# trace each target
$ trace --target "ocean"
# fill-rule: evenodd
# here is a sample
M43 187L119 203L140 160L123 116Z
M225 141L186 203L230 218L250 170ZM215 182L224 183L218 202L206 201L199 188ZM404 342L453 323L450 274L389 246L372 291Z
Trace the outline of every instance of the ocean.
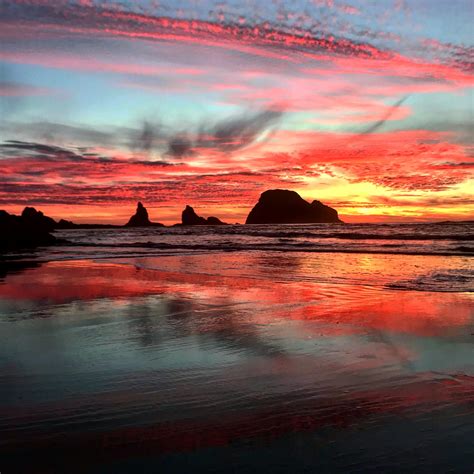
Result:
M81 472L102 473L151 472L345 472L472 472L474 457L474 280L473 253L474 225L470 223L431 224L346 224L94 229L62 230L54 234L64 242L58 246L14 253L0 274L0 469L6 472Z
M390 224L324 224L274 225L232 225L218 226L121 228L117 229L81 230L70 230L58 231L56 235L73 243L73 249L64 248L64 253L70 252L73 258L80 252L94 256L112 256L128 254L140 255L222 251L270 250L288 252L295 251L318 252L339 252L430 255L469 255L474 253L474 221L463 223Z

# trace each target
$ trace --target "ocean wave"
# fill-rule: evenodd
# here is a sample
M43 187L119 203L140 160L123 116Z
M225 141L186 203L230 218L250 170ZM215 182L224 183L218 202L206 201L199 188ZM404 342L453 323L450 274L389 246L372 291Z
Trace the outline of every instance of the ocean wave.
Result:
M474 292L474 272L458 269L449 269L438 271L425 274L413 279L403 280L390 283L385 286L390 289L403 290L428 291L441 292Z
M96 242L69 242L62 244L63 247L72 248L99 248L103 251L116 251L122 249L142 249L171 252L190 251L210 252L217 251L235 252L240 251L271 251L294 252L345 253L395 254L417 255L466 256L473 256L472 247L437 247L407 246L396 244L383 244L375 246L365 245L341 245L335 244L325 245L312 242L280 241L274 242L264 242L260 243L254 242L243 243L229 242L205 243L177 243L155 242L151 241L141 242L100 243Z
M455 250L462 252L468 253L474 253L474 247L460 246L459 247L455 247L454 251Z
M62 231L58 233L61 237L65 236L69 240L76 240L82 236L94 239L96 235L106 240L127 237L131 241L134 236L160 238L188 238L192 240L212 240L218 238L239 239L308 239L312 240L324 239L358 241L364 240L377 241L435 241L474 242L474 225L460 224L328 224L312 224L296 225L290 224L288 225L251 225L204 226L184 227L114 229Z
M325 233L303 232L260 232L256 233L248 234L249 235L276 238L307 238L330 239L370 240L417 240L421 241L438 240L470 241L474 241L474 234L461 235L457 234L452 234L448 235L444 234L375 234L349 233Z
M317 253L374 254L434 256L454 256L473 257L474 225L470 223L425 224L327 224L275 225L237 225L217 226L120 228L110 229L78 229L57 231L57 235L60 239L68 241L47 250L47 254L56 259L80 257L106 258L133 254L142 256L177 255L199 253L254 251L270 251L290 253L297 252Z

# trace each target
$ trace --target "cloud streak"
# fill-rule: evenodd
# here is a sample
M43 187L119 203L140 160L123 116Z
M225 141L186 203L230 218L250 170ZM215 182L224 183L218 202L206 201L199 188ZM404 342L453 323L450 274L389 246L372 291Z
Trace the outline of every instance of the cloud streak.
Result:
M381 119L377 121L361 132L361 135L365 135L376 132L378 130L383 127L384 124L394 115L397 110L406 100L408 97L407 95L396 102L393 106L389 108L385 114Z
M63 34L123 38L134 40L182 42L230 50L269 59L297 62L306 58L318 59L326 54L344 57L357 57L362 59L403 62L422 66L423 60L413 61L384 47L379 47L360 38L377 40L382 32L375 33L368 30L354 30L346 20L342 29L349 34L345 38L339 31L330 31L330 25L320 24L311 17L309 25L294 26L289 20L292 16L291 12L284 13L286 7L279 5L278 19L267 21L245 15L221 17L217 22L199 18L179 18L116 8L110 8L106 2L82 6L78 3L56 5L40 2L28 2L28 5L17 4L3 7L0 11L0 20L9 28L16 24L32 34L38 27L52 36ZM447 68L451 67L466 71L472 70L473 60L473 48L431 40L427 38L421 41L422 51L443 52L442 58ZM93 60L77 65L70 63L70 67L81 67L122 73L125 68L119 64L95 64ZM156 67L137 65L128 69L131 74L157 74ZM357 11L354 7L336 5L340 12L352 14ZM200 73L200 71L189 69L186 74ZM395 40L390 46L397 46Z

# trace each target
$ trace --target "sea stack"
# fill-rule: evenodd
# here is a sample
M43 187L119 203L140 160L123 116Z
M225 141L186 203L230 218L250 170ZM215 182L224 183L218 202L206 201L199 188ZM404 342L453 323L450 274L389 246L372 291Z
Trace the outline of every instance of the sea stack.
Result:
M130 219L126 225L126 227L136 227L159 226L163 226L163 224L150 222L147 210L140 201L138 202L136 212Z
M258 202L251 211L247 217L246 224L288 224L311 223L341 223L336 210L316 200L310 203L301 198L296 191L276 189L274 190L268 190L261 194Z
M207 218L207 219L196 214L195 210L191 206L187 205L185 209L183 210L182 215L182 225L188 226L197 225L227 225L216 217L212 216Z
M54 230L56 226L56 223L54 219L50 217L44 215L43 212L39 211L32 207L25 207L21 215L21 220L27 225L31 228L35 228L42 231L50 232Z
M50 245L57 243L57 239L51 234L55 227L55 222L52 218L45 216L42 212L30 207L26 207L20 216L10 214L2 209L0 212L0 249L33 248L31 247Z

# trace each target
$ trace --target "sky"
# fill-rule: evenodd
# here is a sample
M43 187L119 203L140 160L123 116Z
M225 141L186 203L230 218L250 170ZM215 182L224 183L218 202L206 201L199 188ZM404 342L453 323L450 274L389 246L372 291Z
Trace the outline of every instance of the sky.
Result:
M474 2L470 0L297 0L225 1L195 0L105 1L23 0L0 2L0 208L17 213L28 204L53 217L82 222L126 223L140 199L154 222L177 223L186 204L192 205L201 216L214 215L228 222L243 222L263 190L278 188L295 190L307 200L317 199L337 209L345 222L387 222L474 219L473 32Z

